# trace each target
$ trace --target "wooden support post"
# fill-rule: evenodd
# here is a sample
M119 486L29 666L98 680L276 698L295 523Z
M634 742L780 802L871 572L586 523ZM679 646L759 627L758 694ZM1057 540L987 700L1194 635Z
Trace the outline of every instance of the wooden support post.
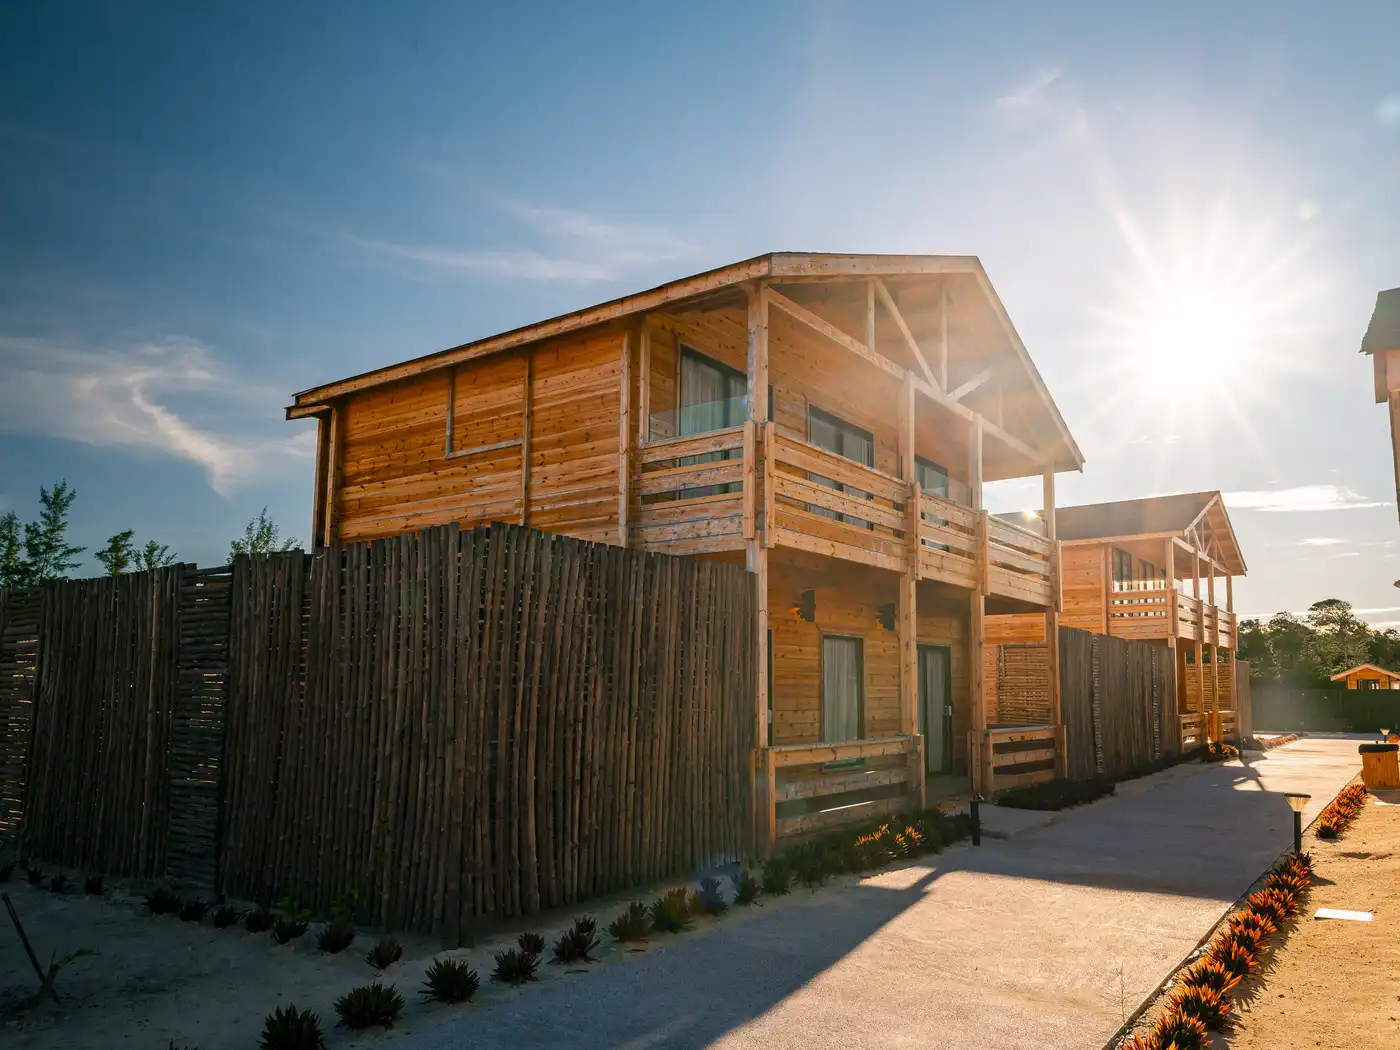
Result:
M1200 603L1200 553L1198 548L1193 547L1193 595L1196 605L1197 622L1195 634L1194 651L1196 688L1198 711L1200 712L1203 726L1209 725L1209 716L1204 694L1203 645L1205 617Z
M755 637L755 740L756 756L763 756L762 763L755 761L755 771L766 770L762 782L756 783L754 793L755 805L762 808L755 811L755 826L763 830L755 837L764 841L770 854L776 827L775 778L772 753L769 749L768 636L769 581L767 545L756 536L746 539L746 566L755 577L756 598ZM762 286L751 286L748 295L747 396L751 425L764 431L764 458L770 457L767 418L768 354L768 301ZM765 535L771 527L771 521L765 524Z
M873 350L877 349L876 344L876 282L872 279L866 279L866 325L865 342L866 346Z
M1048 664L1051 722L1056 728L1056 748L1055 767L1057 777L1065 776L1067 755L1064 726L1061 709L1061 688L1058 657L1059 653L1058 617L1062 602L1059 559L1060 551L1057 535L1055 488L1055 474L1053 464L1048 464L1043 471L1043 506L1042 511L1046 535L1051 544L1050 567L1052 600L1045 613L1046 656Z
M899 394L898 414L901 470L903 478L908 482L905 506L905 540L906 564L898 579L898 627L900 651L900 734L916 738L920 731L918 715L917 634L917 578L919 559L919 487L915 478L915 399L912 373L907 372ZM924 764L914 759L911 764L909 786L912 796L921 801L923 797Z
M763 856L770 857L776 852L776 773L775 754L771 748L764 748L762 753L765 757L764 784L765 809L766 813L763 832Z
M639 373L637 407L636 448L644 448L650 441L650 407L652 342L650 329L643 324L639 336Z
M323 414L315 417L317 425L316 446L316 461L313 500L311 543L313 547L323 546L326 530L327 495L329 484L329 470L328 459L330 440L330 422L327 416Z
M1103 634L1109 636L1113 635L1112 605L1115 582L1112 575L1112 548L1110 543L1104 543L1102 547L1102 560L1101 569L1103 580Z
M629 545L629 519L632 476L632 457L631 452L632 432L631 407L632 394L631 385L631 353L633 333L623 332L620 362L620 409L618 491L618 543L624 547Z
M946 277L940 284L940 322L938 368L939 390L946 391L948 387L948 299Z
M339 528L339 512L343 473L345 413L343 404L338 403L332 407L329 426L330 431L327 450L327 466L326 509L324 514L325 532L323 546L338 546Z
M984 705L984 687L982 671L982 651L984 636L985 599L981 591L973 591L970 597L970 609L968 638L970 679L971 724L969 747L969 775L973 792L982 792L986 785L985 777L990 774L990 768L985 768L985 743L987 736L987 723Z
M532 348L525 351L526 371L523 386L523 405L521 451L520 525L528 527L528 517L529 487L531 468L532 420L533 412L533 366L534 352Z
M756 425L751 418L744 422L743 445L742 517L743 535L746 541L754 541L756 536L755 523L755 501L757 486L756 440Z

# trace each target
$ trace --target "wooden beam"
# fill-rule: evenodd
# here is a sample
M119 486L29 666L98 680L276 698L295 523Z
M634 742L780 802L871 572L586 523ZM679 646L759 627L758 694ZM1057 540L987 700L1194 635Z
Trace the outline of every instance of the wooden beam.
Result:
M912 375L907 374L900 392L897 412L900 468L900 477L907 481L914 481L918 475L915 466L916 447L915 430L915 405Z
M900 711L900 734L914 736L919 733L918 712L917 641L917 585L912 569L898 576L898 620L897 624L900 652L900 678L899 689Z
M960 402L968 395L983 385L991 379L994 373L992 369L988 368L983 370L965 382L961 384L949 393L949 398L955 402Z
M973 591L970 597L970 605L968 639L968 657L970 672L971 728L969 745L969 775L974 791L985 790L985 775L991 771L984 769L984 741L986 734L986 713L984 705L984 685L982 673L982 651L985 629L985 597L980 591Z
M901 334L909 351L918 365L926 381L933 386L942 387L929 365L895 301L885 284L879 277L870 279L872 284L886 310ZM872 338L870 344L873 349L874 343ZM873 320L870 327L873 333ZM873 302L871 308L873 315Z
M763 293L771 305L775 306L836 344L851 351L895 378L902 380L905 370L895 363L849 335L818 315L771 288L765 288Z
M285 419L290 420L329 416L330 408L328 404L318 403L304 406L293 405L285 410Z
M939 352L938 387L943 390L947 390L948 380L948 296L946 281L941 281L939 287L940 291L939 302Z
M334 546L338 544L339 528L340 492L343 485L343 474L345 411L343 403L337 403L332 409L329 426L330 432L327 454L328 480L326 492L325 531L324 546Z
M325 517L327 510L326 496L329 482L328 459L330 436L329 420L326 415L318 415L317 420L316 454L314 482L311 544L313 548L322 545L325 533Z
M876 294L875 289L876 283L875 279L868 279L866 283L866 318L865 341L866 346L873 350L877 349L876 322L876 315L875 308Z
M1063 777L1066 771L1067 752L1061 707L1061 692L1059 668L1058 619L1062 603L1062 589L1060 575L1060 551L1057 539L1055 484L1055 467L1050 463L1042 474L1043 500L1042 511L1046 535L1051 544L1050 567L1052 600L1045 613L1045 631L1050 693L1051 723L1057 727L1055 758L1056 776Z
M1226 610L1233 614L1233 576L1227 573L1225 576L1226 596Z
M445 426L445 443L444 456L450 456L454 453L455 402L456 368L448 372L447 408Z
M968 473L971 491L972 509L980 511L982 507L983 491L983 437L986 423L980 414L974 416L970 427Z
M757 658L755 662L755 740L757 748L767 748L769 735L768 652L768 544L773 525L768 517L762 541L755 535L746 541L746 566L755 577L756 599L756 617L754 626ZM771 429L767 424L768 346L768 298L763 287L757 286L749 288L747 310L747 373L750 420L764 429L764 454L770 464L772 453ZM767 507L772 507L771 485L764 494ZM765 803L771 812L775 800L770 795Z
M1167 537L1164 544L1164 563L1167 573L1168 588L1173 592L1168 596L1169 604L1169 622L1168 647L1175 650L1178 628L1178 607L1175 595L1176 590L1175 545L1172 537Z
M525 375L523 383L522 408L520 520L521 526L528 526L528 507L530 474L531 470L532 404L533 369L534 349L530 348L525 351Z
M629 520L632 474L631 440L632 436L631 405L631 351L633 334L629 331L622 333L620 359L620 386L618 484L618 544L625 547L629 545Z
M639 370L637 431L636 448L644 448L650 442L650 408L652 349L651 332L647 326L643 325L639 337Z

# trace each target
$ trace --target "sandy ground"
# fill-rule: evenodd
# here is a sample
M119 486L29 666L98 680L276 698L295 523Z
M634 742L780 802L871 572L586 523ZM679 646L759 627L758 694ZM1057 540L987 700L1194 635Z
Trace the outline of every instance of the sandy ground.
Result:
M9 893L41 964L81 947L98 953L75 961L58 977L59 1004L46 1003L36 1010L9 1012L0 1022L0 1044L11 1050L104 1050L111 1048L166 1050L168 1044L200 1050L245 1050L256 1045L264 1016L275 1007L290 1002L319 1012L330 1049L378 1046L389 1036L381 1030L357 1034L336 1026L333 1000L354 986L377 979L396 985L408 1004L393 1033L422 1032L451 1019L568 980L585 968L602 968L650 949L613 945L606 936L595 966L540 965L538 984L518 990L490 982L493 952L513 945L517 932L527 928L545 935L550 944L582 910L538 916L479 940L472 949L441 951L432 939L398 935L405 957L379 976L362 958L376 936L363 931L348 951L330 957L315 949L314 931L287 946L276 946L269 933L249 934L240 926L221 930L181 921L175 916L147 917L141 898L110 887L102 898L84 896L80 889L57 895L28 885L20 869L0 889ZM452 1006L419 1001L424 970L439 957L467 958L481 975L482 989L471 1004ZM9 1007L34 991L38 983L11 923L0 908L0 1008ZM798 888L790 897L765 902L763 908L734 909L719 919L702 918L683 938L699 937L812 894ZM590 910L604 927L630 898L625 896L593 903ZM654 934L653 948L675 939Z
M1239 1031L1225 1043L1234 1050L1273 1050L1280 1047L1347 1047L1353 1050L1393 1050L1400 1045L1400 792L1385 792L1383 798L1373 798L1349 830L1336 840L1310 843L1317 878L1305 913L1268 963L1262 981L1242 1003ZM1319 907L1373 912L1373 922L1319 921L1311 917Z

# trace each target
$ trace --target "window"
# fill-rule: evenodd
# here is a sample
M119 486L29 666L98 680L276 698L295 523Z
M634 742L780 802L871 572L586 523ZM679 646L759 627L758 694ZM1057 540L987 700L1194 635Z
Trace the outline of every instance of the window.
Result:
M1114 548L1112 552L1112 569L1113 591L1125 591L1130 589L1133 581L1133 558L1130 552Z
M1357 689L1379 689L1380 683L1375 679L1362 678L1357 680Z
M1157 570L1153 564L1149 562L1143 561L1140 566L1140 577L1144 590L1155 589L1158 577Z
M874 442L872 433L815 407L808 407L808 438L811 444L867 467L874 467ZM871 499L871 494L822 476L809 474L810 480L859 499ZM855 517L808 504L807 511L873 530L873 524Z
M823 635L821 648L822 692L821 726L823 743L837 743L861 739L864 735L863 714L863 643L861 638L830 635Z
M747 417L746 391L747 381L744 373L723 364L686 346L682 346L680 377L680 401L679 436L694 436L742 424ZM683 490L678 496L683 499L708 496L741 491L742 485L734 483ZM681 458L681 466L738 458L739 453L731 450Z

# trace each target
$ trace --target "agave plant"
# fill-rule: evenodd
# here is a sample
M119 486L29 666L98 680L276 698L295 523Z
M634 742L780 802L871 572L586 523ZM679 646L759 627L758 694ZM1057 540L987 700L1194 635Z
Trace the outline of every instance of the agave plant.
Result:
M643 903L634 901L630 903L627 909L619 913L607 929L608 934L615 940L621 942L632 942L646 940L651 932L651 922L647 906Z
M1277 930L1277 926L1273 920L1266 915L1250 910L1236 912L1229 919L1227 929L1238 929L1257 930L1259 939L1266 938Z
M721 915L728 910L729 903L719 879L712 877L706 877L700 881L697 891L691 894L688 900L689 907L692 914L701 914L713 916Z
M796 873L798 880L805 887L812 889L817 888L824 884L829 874L821 856L813 852L806 852L801 857L796 866Z
M1208 956L1218 962L1224 969L1235 977L1242 978L1248 975L1256 961L1256 952L1236 939L1223 937L1217 939L1208 950Z
M203 919L209 908L209 902L202 898L193 898L183 902L180 911L180 919L187 922L198 922Z
M492 975L492 979L499 982L514 985L518 985L537 980L536 971L538 964L538 956L532 953L510 949L495 954L495 964Z
M773 858L765 864L762 871L761 886L763 894L770 896L778 896L787 894L790 889L792 878L791 870L782 858Z
M145 906L151 915L173 914L180 910L181 904L180 898L163 887L159 887L145 896Z
M760 893L759 884L748 870L741 870L736 886L735 903L741 906L747 906L753 904L757 899Z
M356 929L353 924L337 920L326 924L318 931L316 942L318 949L329 954L335 954L345 950L353 943L356 933Z
M594 962L592 952L597 949L599 942L596 930L596 922L591 916L586 916L576 921L555 943L553 947L554 960L561 963L584 962Z
M1269 919L1277 925L1296 911L1296 904L1277 891L1261 890L1251 895L1247 900L1247 905L1250 910Z
M31 886L40 886L44 879L44 873L40 867L33 865L25 864L24 866L26 875L28 882Z
M259 1045L262 1050L324 1050L325 1044L318 1015L308 1010L299 1010L293 1003L285 1007L279 1007L265 1018Z
M231 905L223 904L214 909L211 915L211 922L214 927L220 929L227 928L236 924L243 919L243 914Z
M1169 1010L1173 1008L1200 1021L1207 1029L1227 1033L1233 1029L1232 1006L1220 991L1205 985L1197 984L1185 984L1174 990L1168 998Z
M399 960L403 954L403 948L397 940L391 937L380 938L366 953L365 961L374 968L381 971Z
M516 940L521 953L538 957L543 953L546 946L545 938L538 933L530 932L522 932Z
M84 884L84 893L87 895L93 895L100 896L104 891L104 884L103 877L98 874L90 874L85 877Z
M251 933L264 932L272 928L276 921L275 915L269 909L260 906L249 912L243 917L243 923L246 930Z
M56 873L49 879L48 888L53 893L61 894L65 892L67 888L67 876L62 873Z
M1169 1009L1152 1027L1150 1037L1156 1047L1165 1048L1171 1047L1177 1050L1203 1050L1207 1036L1207 1030L1203 1022L1176 1009Z
M424 987L421 993L424 999L450 1004L468 1001L477 993L480 981L477 972L464 961L449 959L438 959L426 970Z
M381 984L376 981L369 984L356 987L335 1001L334 1007L342 1025L352 1029L363 1029L375 1026L390 1027L399 1016L405 1004L403 998L394 986Z
M272 928L272 935L275 942L280 945L286 944L300 937L306 933L309 927L309 922L304 919L283 917L276 920Z
M693 924L689 908L688 892L684 887L671 890L653 902L650 908L650 917L652 928L658 931L670 933L682 932L691 928Z
M1195 962L1183 972L1181 979L1182 985L1197 985L1210 988L1223 995L1230 991L1239 984L1241 977L1230 972L1219 960L1209 957L1203 957Z

